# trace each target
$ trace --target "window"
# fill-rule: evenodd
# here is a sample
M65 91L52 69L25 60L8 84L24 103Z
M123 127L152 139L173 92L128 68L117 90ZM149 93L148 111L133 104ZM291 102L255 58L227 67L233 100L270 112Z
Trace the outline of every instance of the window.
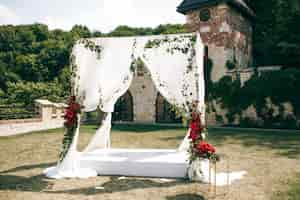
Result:
M200 11L199 15L200 21L206 22L210 20L211 16L210 10L208 9L204 9Z

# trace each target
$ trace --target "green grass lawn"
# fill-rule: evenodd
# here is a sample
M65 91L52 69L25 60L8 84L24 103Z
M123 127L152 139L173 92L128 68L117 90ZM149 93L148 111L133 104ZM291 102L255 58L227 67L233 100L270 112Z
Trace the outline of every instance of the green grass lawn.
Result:
M121 181L116 177L99 177L88 179L52 180L45 178L42 174L42 170L52 165L57 161L63 135L63 129L57 129L16 136L0 138L0 199L31 199L35 200L44 199L62 199L66 200L77 199L160 199L174 200L207 199L210 195L208 186L203 184L195 183L180 179L164 183L160 179L140 178L131 177ZM268 131L233 129L213 129L209 130L209 142L216 146L218 152L230 155L230 169L234 171L245 170L249 173L244 179L233 183L227 196L221 195L215 199L235 199L244 200L269 199L273 200L288 199L295 200L300 197L300 132L284 131ZM113 125L112 134L112 147L119 148L177 148L187 132L187 128L149 125ZM97 128L93 125L85 125L81 127L79 141L79 149L83 149L87 145ZM219 188L219 193L224 194L226 188ZM218 165L221 171L224 164L222 160ZM94 189L97 185L106 188L102 190Z

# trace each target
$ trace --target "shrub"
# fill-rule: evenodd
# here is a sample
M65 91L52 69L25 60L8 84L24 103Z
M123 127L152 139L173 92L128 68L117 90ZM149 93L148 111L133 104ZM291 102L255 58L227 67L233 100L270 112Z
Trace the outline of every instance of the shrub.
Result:
M56 102L58 102L65 98L63 96L63 92L64 92L62 88L58 82L49 82L51 83L40 82L36 83L32 82L19 82L15 83L8 83L8 91L6 94L8 101L8 103L20 103L24 105L33 105L34 101L35 100L41 98L47 99Z

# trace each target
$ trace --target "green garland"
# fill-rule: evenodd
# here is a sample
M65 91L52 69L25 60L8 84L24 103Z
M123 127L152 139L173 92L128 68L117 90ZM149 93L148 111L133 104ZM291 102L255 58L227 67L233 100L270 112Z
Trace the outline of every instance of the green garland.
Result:
M66 128L63 139L62 143L62 147L61 151L59 155L59 162L62 162L71 146L71 145L73 141L74 135L75 137L76 130L78 126L78 119L76 119L76 123L74 124L75 125L69 128Z
M66 129L63 140L62 144L62 148L61 152L59 156L59 162L61 162L65 157L72 143L77 129L79 125L79 117L81 113L81 106L80 104L76 102L76 100L75 96L71 96L69 102L69 104L65 112L64 119L65 119L65 123L64 124Z
M77 43L82 44L84 44L84 47L97 54L97 59L101 59L101 53L103 49L103 47L99 45L98 45L94 42L88 39L82 39Z

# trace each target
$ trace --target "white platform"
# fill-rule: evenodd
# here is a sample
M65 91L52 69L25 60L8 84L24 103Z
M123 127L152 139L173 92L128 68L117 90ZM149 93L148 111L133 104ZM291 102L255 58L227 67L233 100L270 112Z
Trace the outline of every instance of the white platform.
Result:
M97 171L98 175L112 175L131 176L156 177L177 178L181 178L186 177L187 173L188 161L188 156L186 152L178 152L177 150L163 149L101 149L81 155L80 163L80 167L85 168L89 168L93 169Z

